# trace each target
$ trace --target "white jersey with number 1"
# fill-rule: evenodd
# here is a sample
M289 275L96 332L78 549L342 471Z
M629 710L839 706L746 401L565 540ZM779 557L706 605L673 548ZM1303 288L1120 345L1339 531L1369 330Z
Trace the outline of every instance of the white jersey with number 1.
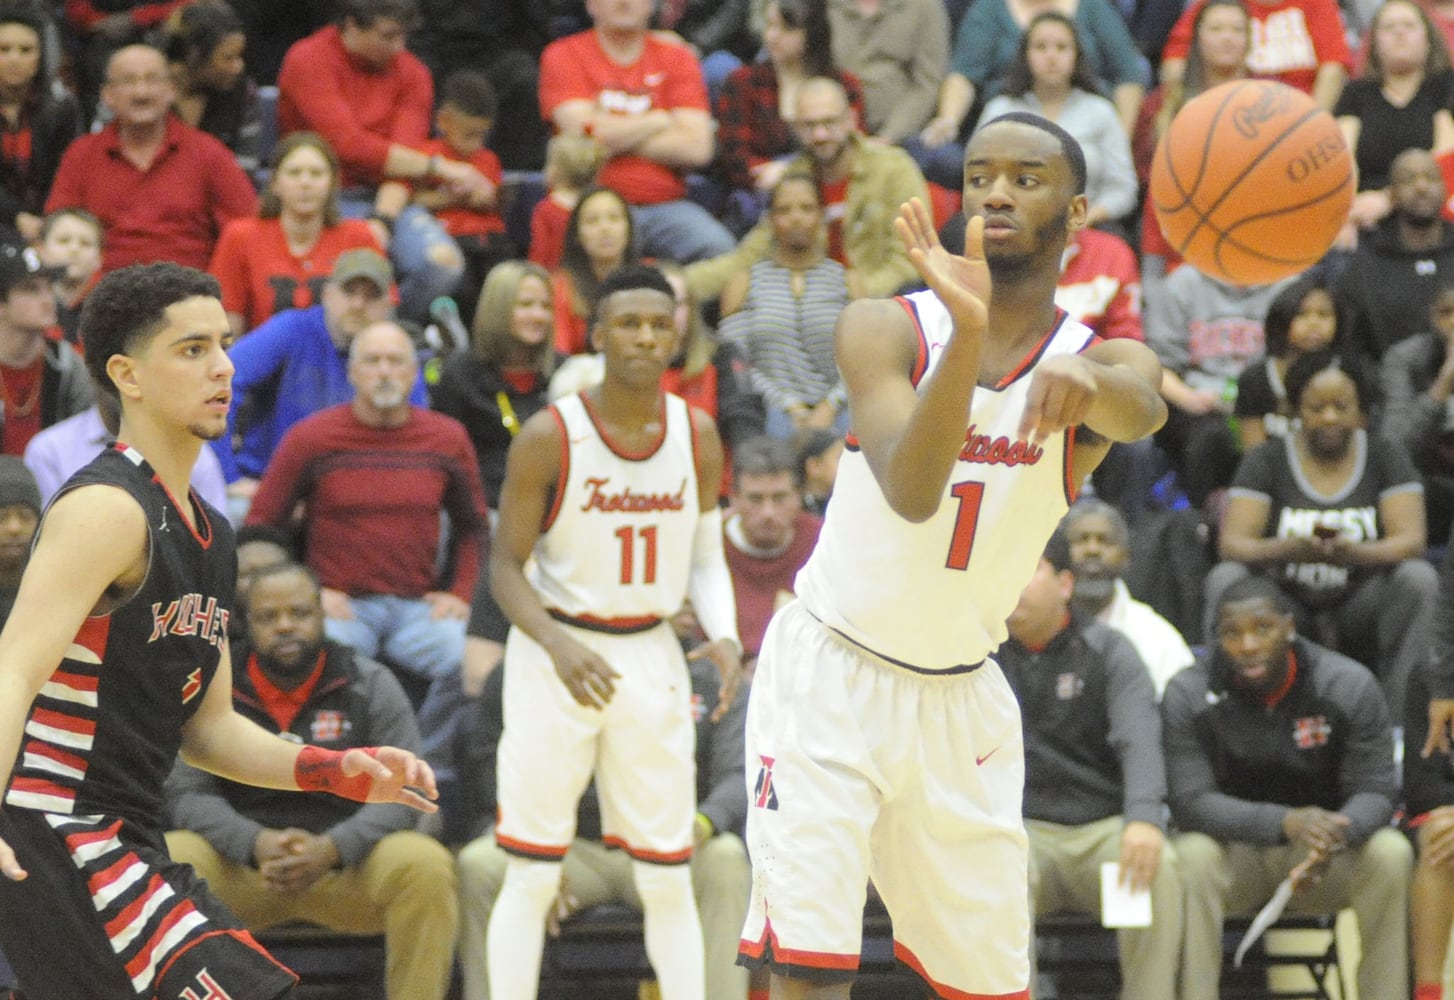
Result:
M686 402L674 395L663 394L661 439L638 454L627 453L610 441L584 395L562 398L552 408L562 439L562 462L552 508L535 549L530 578L547 608L582 620L666 618L680 610L687 592L694 535L700 515L694 430Z
M1069 472L1074 430L1050 436L1041 446L1015 440L1034 368L1039 361L1058 354L1079 353L1096 341L1093 333L1058 310L1056 324L1015 370L993 387L977 387L972 397L964 443L936 512L924 523L912 523L892 511L852 435L843 456L817 547L797 578L794 590L806 609L829 627L880 656L917 669L936 671L977 663L991 654L1005 639L1007 619L1036 566L1049 537L1075 495ZM899 299L915 322L920 346L913 379L917 386L933 371L953 330L949 313L932 292L918 292Z

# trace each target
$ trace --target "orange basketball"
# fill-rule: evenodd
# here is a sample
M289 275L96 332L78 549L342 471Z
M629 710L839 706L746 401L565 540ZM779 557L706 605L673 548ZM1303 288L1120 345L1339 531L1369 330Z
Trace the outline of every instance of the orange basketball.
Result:
M1162 233L1182 257L1210 276L1234 285L1262 284L1295 274L1317 262L1328 250L1347 217L1354 193L1353 159L1336 121L1303 92L1271 80L1243 80L1220 85L1192 99L1179 111L1159 143L1152 166L1150 193Z

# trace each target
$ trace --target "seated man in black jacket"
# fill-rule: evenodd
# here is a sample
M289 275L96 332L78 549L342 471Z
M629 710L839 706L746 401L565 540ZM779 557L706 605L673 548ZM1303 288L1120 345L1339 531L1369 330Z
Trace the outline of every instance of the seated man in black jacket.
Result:
M1075 579L1070 567L1070 547L1062 528L1052 535L1036 571L1007 622L1010 636L995 655L1021 706L1024 721L1025 763L1024 817L1030 848L1029 880L1032 912L1039 916L1058 912L1101 913L1101 864L1118 862L1120 880L1133 890L1150 890L1153 919L1151 927L1122 929L1118 935L1124 999L1174 998L1183 927L1182 889L1174 855L1164 836L1166 783L1158 714L1151 677L1132 644L1119 632L1070 606Z
M1182 1000L1217 1000L1223 916L1254 914L1295 867L1309 861L1315 877L1302 879L1288 907L1291 911L1328 912L1350 907L1356 912L1362 945L1358 995L1367 999L1408 997L1408 899L1413 854L1406 838L1389 824L1397 791L1390 716L1375 677L1356 661L1297 637L1287 600L1276 583L1266 577L1249 577L1227 586L1214 610L1216 644L1207 660L1172 677L1162 701L1163 735L1172 818L1181 832L1175 842L1187 907L1182 983Z
M414 831L416 817L407 807L389 804L360 804L334 796L256 788L230 782L179 763L167 787L173 829L166 837L173 858L190 864L250 929L302 920L345 932L384 933L387 953L387 994L390 1000L444 1000L449 984L457 922L454 864L450 853L434 839ZM271 731L332 750L385 744L418 751L419 733L409 701L390 670L324 638L319 583L305 567L284 564L253 572L245 610L249 648L235 650L234 701L238 711Z

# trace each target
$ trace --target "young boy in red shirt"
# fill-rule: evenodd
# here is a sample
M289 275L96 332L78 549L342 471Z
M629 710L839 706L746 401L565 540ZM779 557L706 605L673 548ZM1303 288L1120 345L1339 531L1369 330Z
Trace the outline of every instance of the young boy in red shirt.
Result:
M418 147L421 152L471 165L492 183L486 191L464 194L441 180L389 181L380 187L375 202L376 213L394 218L411 199L434 214L465 255L466 269L455 295L466 324L470 322L483 280L494 264L520 255L506 234L505 222L499 211L498 192L504 176L499 158L485 146L497 112L496 94L488 78L478 72L460 71L447 78L441 90L441 103L434 120L438 137L427 140Z

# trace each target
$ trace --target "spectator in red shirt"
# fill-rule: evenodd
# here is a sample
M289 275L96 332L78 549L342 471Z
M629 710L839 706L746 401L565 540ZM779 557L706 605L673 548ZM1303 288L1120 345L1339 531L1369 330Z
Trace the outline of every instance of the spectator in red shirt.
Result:
M371 217L400 277L400 315L423 320L436 296L453 294L463 271L463 260L456 244L423 206L409 204L396 215L375 209L375 189L387 179L440 181L464 197L492 197L496 185L472 165L427 150L434 87L427 67L404 48L406 35L419 21L416 0L341 0L338 21L293 44L286 55L278 78L280 135L307 129L321 134L333 146L343 165L342 213L347 217Z
M170 261L205 270L221 230L229 220L253 214L257 200L253 187L224 144L170 114L174 93L164 55L151 47L136 45L119 49L111 58L101 96L115 116L101 131L78 138L64 154L46 205L47 212L65 208L84 208L102 221L106 234L102 274L136 263Z
M1333 0L1242 0L1252 22L1252 44L1247 62L1253 76L1272 78L1307 92L1325 109L1331 111L1340 96L1352 61L1338 4ZM1160 77L1163 87L1181 80L1191 45L1193 28L1205 0L1189 4L1174 26L1162 52Z
M1144 340L1141 315L1141 283L1136 254L1125 240L1112 233L1088 227L1077 232L1067 247L1054 297L1056 304L1073 318L1089 327L1100 337Z
M313 132L297 132L282 140L271 158L271 178L256 217L233 220L224 228L209 269L221 284L221 300L237 336L254 329L279 311L317 305L338 256L351 249L381 249L371 228L362 220L341 218L338 202L339 161L327 141Z
M723 524L724 549L737 600L738 628L744 651L744 667L751 669L758 654L767 624L777 607L793 597L794 578L816 544L822 519L804 509L797 457L793 447L785 440L763 436L745 441L734 450L730 514Z
M79 355L57 335L55 296L50 283L57 271L44 265L35 250L13 243L0 244L0 403L0 453L21 456L31 438L43 428L90 408L95 392Z
M363 329L350 345L349 376L355 399L307 417L287 432L261 481L245 523L287 526L299 501L306 503L302 531L307 564L321 579L327 636L429 683L419 714L424 756L447 778L453 775L448 756L456 716L463 703L459 677L469 605L487 537L486 510L474 450L466 431L456 420L410 404L408 392L417 379L418 362L410 335L388 320ZM449 516L448 571L436 568L442 539L441 510Z
M595 27L552 42L541 57L540 110L560 133L592 135L605 145L609 158L602 169L599 182L620 192L633 207L642 255L685 262L726 254L736 245L729 231L700 205L686 198L685 173L707 166L714 156L713 125L700 64L687 46L658 38L648 30L653 0L601 0L588 5Z
M455 295L461 315L472 317L484 278L495 264L520 255L506 234L504 220L499 211L498 189L504 178L499 157L485 145L497 116L496 94L488 76L472 71L459 71L445 81L434 123L440 138L427 140L421 148L432 155L472 166L491 182L486 188L466 193L434 181L412 182L388 182L381 187L375 201L375 211L392 216L400 214L410 201L432 212L464 254L465 270Z

